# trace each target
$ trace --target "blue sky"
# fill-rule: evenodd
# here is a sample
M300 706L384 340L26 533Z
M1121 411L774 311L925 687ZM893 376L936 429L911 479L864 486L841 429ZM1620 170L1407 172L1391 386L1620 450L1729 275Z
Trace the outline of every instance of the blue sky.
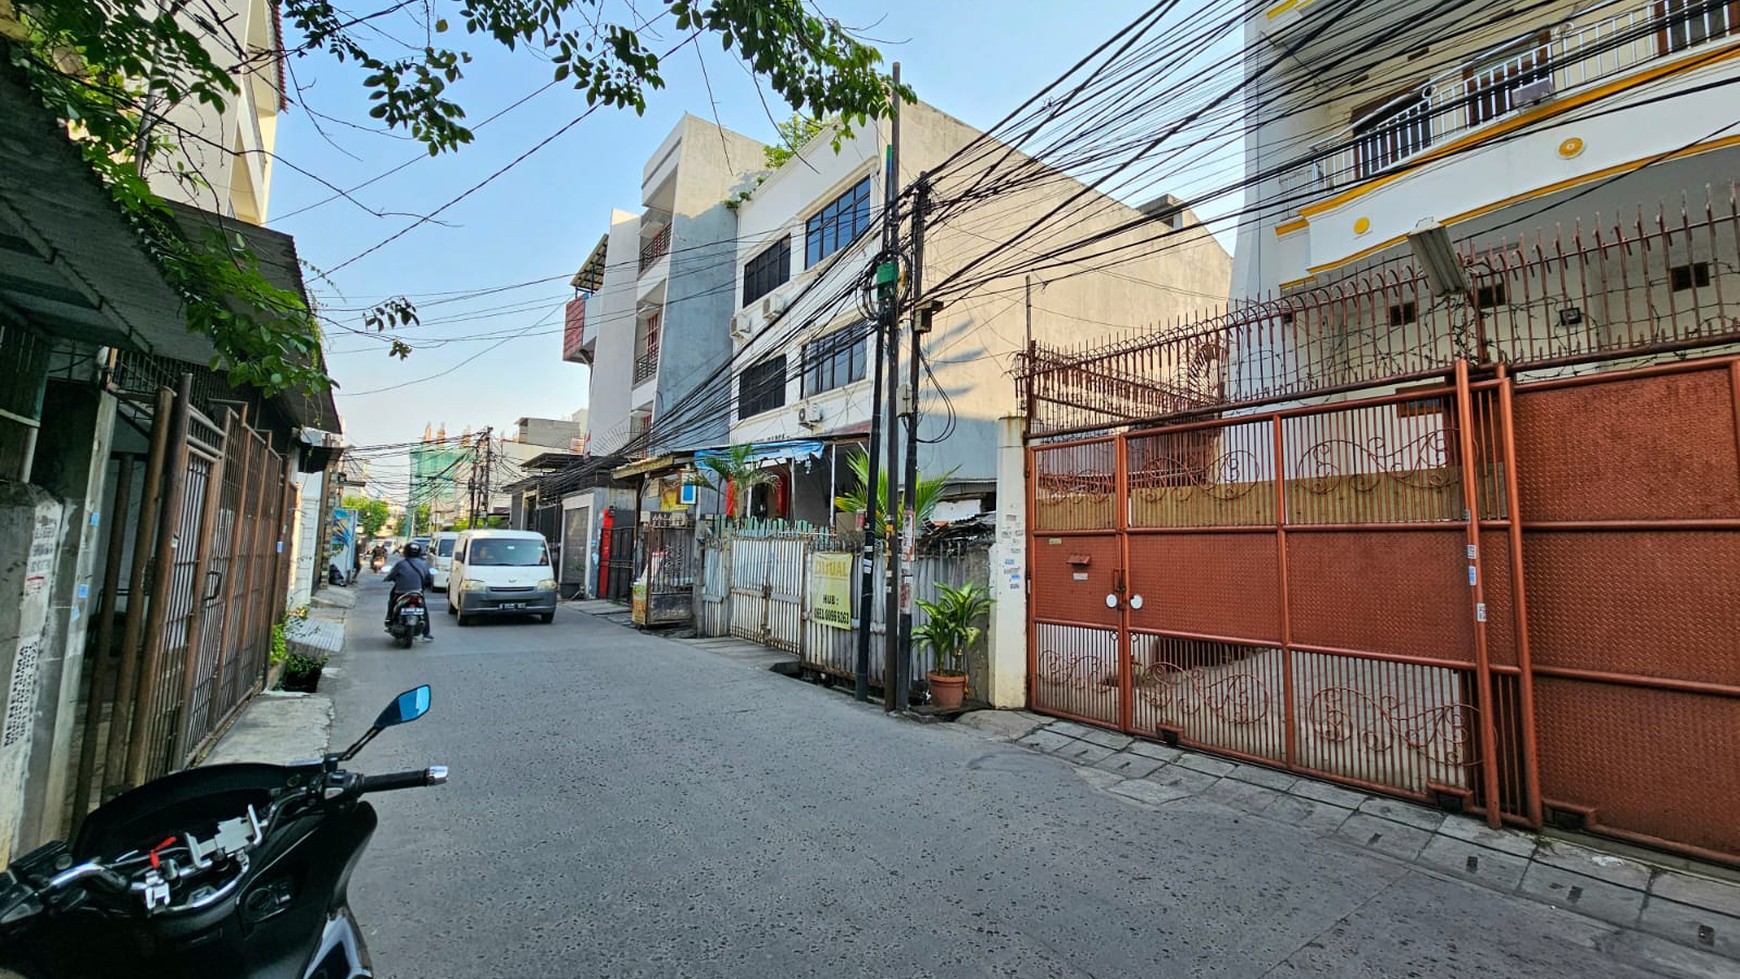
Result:
M426 325L410 332L419 347L405 362L387 357L384 343L329 328L327 346L349 441L366 445L415 439L429 421L454 431L491 425L502 431L520 416L562 416L586 404L587 368L559 361L561 305L571 293L566 281L603 231L611 208L637 209L641 166L685 110L765 141L773 138L772 122L742 64L711 39L683 50L666 63L667 88L652 93L645 115L602 109L439 217L311 286L331 317L360 327L355 309L397 293L417 300ZM1083 4L1014 0L995 5L884 0L821 0L822 10L874 38L924 100L976 126L992 124L1147 6L1134 0L1092 0ZM342 198L305 210L333 193L321 181L348 189L420 154L418 145L344 125L367 122L359 72L311 54L290 63L292 81L313 109L341 121L314 118L297 105L281 117L271 201L272 227L296 236L301 257L317 269L332 269L413 222L406 216L378 217ZM585 109L581 94L559 84L480 129L475 142L457 152L422 160L353 194L361 204L380 212L428 212L503 167ZM467 38L478 59L455 90L473 124L546 85L551 67L531 52L504 52L491 42ZM436 346L429 341L518 330L526 335L506 342L461 340ZM533 283L467 300L441 302L443 294ZM409 21L386 27L399 40L420 44ZM377 477L391 483L398 467L389 461L377 465ZM771 114L782 120L790 111L774 101ZM434 378L475 356L465 370ZM659 48L674 40L668 33L651 44ZM376 35L382 51L395 43Z

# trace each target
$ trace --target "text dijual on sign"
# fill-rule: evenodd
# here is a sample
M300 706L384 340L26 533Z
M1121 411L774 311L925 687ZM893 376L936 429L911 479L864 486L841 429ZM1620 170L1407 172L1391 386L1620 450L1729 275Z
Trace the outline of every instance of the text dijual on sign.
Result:
M853 555L849 553L817 553L811 555L811 617L813 621L836 628L847 629L852 628L851 605L851 575Z

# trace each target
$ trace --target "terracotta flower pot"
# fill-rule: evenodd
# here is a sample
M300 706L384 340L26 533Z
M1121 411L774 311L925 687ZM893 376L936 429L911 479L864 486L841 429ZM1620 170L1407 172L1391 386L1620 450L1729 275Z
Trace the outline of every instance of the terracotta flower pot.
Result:
M927 675L933 706L942 709L956 709L961 706L968 677L965 673L940 673L936 671L929 671Z

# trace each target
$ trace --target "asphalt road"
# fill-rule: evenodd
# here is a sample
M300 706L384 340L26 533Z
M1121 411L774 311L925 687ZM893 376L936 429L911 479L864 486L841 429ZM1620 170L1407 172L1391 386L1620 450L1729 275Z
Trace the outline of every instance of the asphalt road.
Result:
M335 682L335 743L354 737L395 693L424 681L434 685L433 711L422 721L384 733L353 764L367 772L445 763L453 770L449 786L380 797L381 826L353 881L352 898L382 976L415 979L474 977L957 977L1562 976L1731 975L1734 964L1542 905L1431 875L1278 823L1189 799L1151 811L1090 787L1066 764L958 727L895 720L840 695L563 608L551 626L523 620L458 629L438 610L435 643L398 651L378 624L384 590L366 579Z

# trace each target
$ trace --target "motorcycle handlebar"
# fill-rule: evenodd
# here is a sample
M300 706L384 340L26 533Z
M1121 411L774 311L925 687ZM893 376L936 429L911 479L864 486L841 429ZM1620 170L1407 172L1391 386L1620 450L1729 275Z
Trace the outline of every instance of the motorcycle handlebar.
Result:
M360 792L364 794L369 793L441 785L447 781L447 766L431 766L425 769L378 775L366 775L361 778Z

